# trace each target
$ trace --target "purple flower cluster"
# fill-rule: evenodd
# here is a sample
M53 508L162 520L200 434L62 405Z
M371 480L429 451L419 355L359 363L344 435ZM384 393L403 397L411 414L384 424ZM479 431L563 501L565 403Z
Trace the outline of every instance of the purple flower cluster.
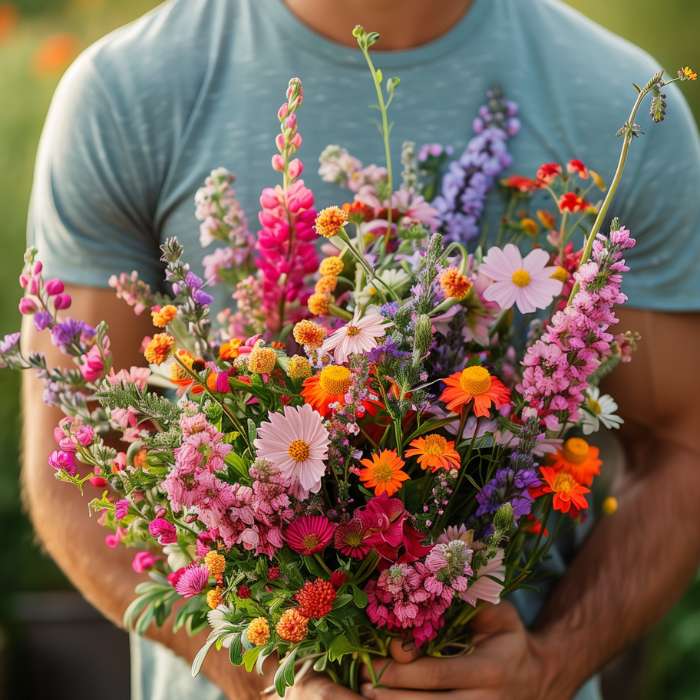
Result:
M55 324L51 330L51 336L53 344L65 353L76 354L82 354L82 351L78 352L78 348L95 336L95 329L83 321L69 318L64 321Z
M248 229L246 217L232 186L235 179L234 175L223 168L217 168L206 178L204 186L197 191L195 196L196 212L196 218L202 222L200 226L200 243L204 247L217 240L230 242L233 246L243 246L251 244L252 238Z
M480 108L477 118L473 122L474 136L459 159L451 163L443 179L440 195L432 203L440 214L441 229L448 241L466 242L479 234L479 221L484 209L486 197L499 174L511 164L512 160L507 148L507 140L519 131L520 123L516 117L518 110L516 103L504 100L500 89L494 88L487 92L488 102Z
M533 499L530 493L530 489L538 487L541 483L536 470L532 467L518 470L511 467L506 467L498 470L493 478L487 482L475 497L479 505L475 513L478 518L493 514L505 503L511 503L513 510L513 515L516 522L522 517L531 513Z
M571 303L553 316L541 338L528 348L523 362L524 368L522 383L518 388L528 405L534 408L546 427L556 431L564 421L578 421L589 378L611 354L614 336L607 331L618 321L613 311L614 305L624 303L627 297L621 292L622 273L629 269L622 257L624 251L633 247L636 243L626 228L611 231L608 237L599 235L593 245L591 259L580 267L574 276L579 288Z

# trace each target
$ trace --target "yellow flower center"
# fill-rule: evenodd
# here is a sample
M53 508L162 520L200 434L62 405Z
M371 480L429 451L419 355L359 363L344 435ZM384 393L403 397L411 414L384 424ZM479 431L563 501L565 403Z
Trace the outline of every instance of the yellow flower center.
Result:
M511 280L516 286L521 287L525 287L529 285L531 281L531 277L529 272L523 268L517 268L512 274Z
M597 416L602 413L602 407L598 401L594 399L589 397L586 401L586 405L591 413Z
M491 375L484 367L478 366L470 366L462 371L460 379L460 385L462 389L474 396L483 394L489 391L491 387Z
M589 452L589 445L584 439L576 437L568 439L564 444L563 453L566 460L575 464L582 464L586 459Z
M567 473L561 472L556 477L553 484L553 490L560 493L569 494L574 488L576 483L573 477Z
M320 372L319 383L322 390L327 394L332 395L345 394L349 389L351 382L351 373L349 369L338 365L329 365Z
M310 455L310 445L305 441L300 439L295 439L289 444L288 451L290 458L296 462L302 462L308 459Z
M552 272L551 278L562 282L563 283L567 281L569 274L566 269L558 265L553 273Z
M394 472L390 464L383 462L378 462L373 466L372 471L373 476L376 482L388 482L392 479Z
M439 435L431 435L425 438L423 450L425 454L432 456L442 456L446 450L447 440L443 437Z
M359 334L360 332L360 328L354 325L350 324L346 327L346 333L349 337L353 337Z

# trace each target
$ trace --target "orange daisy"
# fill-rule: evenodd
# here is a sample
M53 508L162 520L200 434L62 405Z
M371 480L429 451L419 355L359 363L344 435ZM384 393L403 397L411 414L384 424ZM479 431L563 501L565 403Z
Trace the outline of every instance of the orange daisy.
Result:
M331 411L330 404L338 403L343 406L345 393L350 389L352 374L348 368L338 365L327 365L320 373L305 380L302 387L301 394L307 404L311 405L323 418Z
M595 478L600 472L602 462L599 458L599 449L590 445L587 441L579 437L573 437L566 440L560 450L550 457L549 466L556 471L570 474L576 481L585 486L590 486Z
M473 401L473 413L479 417L488 416L492 404L499 409L510 401L510 391L498 378L490 374L488 370L482 366L474 365L453 374L443 380L446 386L439 399L446 404L447 409L457 413L466 405Z
M455 441L450 441L438 434L431 434L426 436L415 439L409 444L411 448L404 454L408 457L417 456L419 464L423 470L429 470L434 472L440 469L445 469L450 470L459 468L461 464L459 455L455 448Z
M366 468L359 471L359 478L367 488L372 488L377 496L386 493L389 497L396 493L402 486L402 482L408 480L409 476L403 471L404 461L400 458L395 450L382 450L378 453L373 453L369 459L363 459L359 462Z
M572 475L562 471L557 471L549 467L540 467L540 473L545 483L538 490L539 494L554 493L552 505L554 509L563 513L570 513L574 518L580 511L588 508L588 503L586 496L591 490L577 482Z

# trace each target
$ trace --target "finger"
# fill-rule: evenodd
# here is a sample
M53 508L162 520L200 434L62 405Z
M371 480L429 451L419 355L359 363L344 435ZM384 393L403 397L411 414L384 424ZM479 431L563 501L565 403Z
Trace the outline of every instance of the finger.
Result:
M408 663L416 659L421 655L413 642L399 639L393 639L390 644L390 655L396 662L401 664Z
M365 684L361 686L361 692L363 697L369 700L435 700L436 694L430 691L426 692L389 689L385 688L375 688L370 684ZM477 696L470 696L466 694L471 691L449 691L439 693L439 697L448 700L478 700Z
M360 696L349 690L332 682L328 677L314 673L307 676L302 680L294 685L285 695L286 700L359 700Z
M503 671L489 658L485 658L477 652L470 655L447 658L422 657L410 663L402 664L384 659L373 662L375 675L379 684L384 687L394 689L433 690L469 689L493 687ZM363 674L363 680L369 680L367 674Z
M515 631L523 627L522 621L517 611L513 605L507 601L503 601L496 605L485 605L473 619L470 626L475 635L489 636L500 633Z

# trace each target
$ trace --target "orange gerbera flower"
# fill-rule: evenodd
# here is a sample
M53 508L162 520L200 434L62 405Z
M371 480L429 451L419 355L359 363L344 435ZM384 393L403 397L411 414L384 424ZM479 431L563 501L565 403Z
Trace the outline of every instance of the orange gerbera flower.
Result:
M396 493L402 486L402 482L408 480L409 476L403 471L404 461L400 458L395 450L382 450L378 453L373 453L370 459L364 459L359 462L366 468L360 470L359 477L363 484L368 488L373 488L376 496L386 493L389 497Z
M570 513L574 518L580 511L588 508L588 502L585 496L591 491L576 481L572 475L562 471L557 471L550 467L540 467L540 472L545 483L537 491L542 494L549 493L554 493L552 505L554 509L563 513Z
M599 449L590 445L587 441L579 437L573 437L566 440L561 448L550 458L549 465L552 469L570 474L579 483L586 486L590 486L595 476L599 475L602 462L599 458Z
M473 413L479 417L488 416L492 404L499 408L507 404L510 399L510 391L499 379L489 373L487 369L481 366L475 365L453 374L443 380L446 386L440 398L445 403L448 410L458 412L466 405L473 401Z
M330 405L336 403L343 405L345 395L350 387L352 375L348 368L338 365L328 365L318 374L308 378L304 381L301 394L307 404L311 405L320 415L325 417L331 410Z
M440 469L445 469L450 470L459 468L461 464L459 455L455 448L455 441L450 441L438 434L431 434L413 440L410 444L411 449L407 450L405 454L408 457L417 456L419 464L423 470L430 470L434 472Z

